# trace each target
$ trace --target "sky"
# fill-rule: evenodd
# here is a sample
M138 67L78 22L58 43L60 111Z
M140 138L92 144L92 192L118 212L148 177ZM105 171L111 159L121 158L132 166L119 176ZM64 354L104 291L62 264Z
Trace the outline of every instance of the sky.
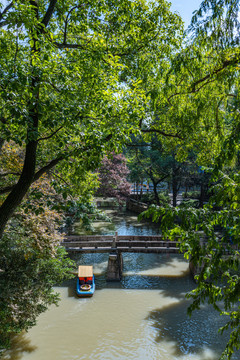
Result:
M202 1L203 0L166 0L172 3L171 9L174 13L175 11L179 13L185 23L185 27L186 27L190 24L193 11L198 9Z

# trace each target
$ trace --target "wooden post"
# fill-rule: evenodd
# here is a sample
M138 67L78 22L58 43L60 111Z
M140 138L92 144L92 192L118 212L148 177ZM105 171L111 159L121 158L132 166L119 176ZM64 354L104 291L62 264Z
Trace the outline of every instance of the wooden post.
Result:
M115 232L115 236L113 237L112 248L116 249L117 245L118 232Z

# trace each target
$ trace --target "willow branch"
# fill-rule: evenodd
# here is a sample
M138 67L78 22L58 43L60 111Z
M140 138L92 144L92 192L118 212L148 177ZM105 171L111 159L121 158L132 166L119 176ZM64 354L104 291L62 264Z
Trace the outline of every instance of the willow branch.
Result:
M176 96L181 95L185 95L199 92L202 88L210 83L215 81L215 77L214 79L213 76L216 75L221 72L229 66L238 64L240 61L240 60L239 56L236 56L236 57L230 60L225 60L222 65L222 66L216 69L212 72L199 79L192 83L192 84L187 91L183 92L177 92L168 97L168 102L170 102L170 99ZM202 85L198 87L197 87L200 83ZM233 95L227 94L229 95L227 96L235 96Z
M203 82L204 82L210 78L214 75L216 75L220 72L226 68L231 65L235 65L235 64L239 63L239 59L237 56L236 58L229 60L225 60L220 68L216 69L216 70L209 74L208 74L202 78L194 82L192 85L193 92L197 91L195 89L197 85Z

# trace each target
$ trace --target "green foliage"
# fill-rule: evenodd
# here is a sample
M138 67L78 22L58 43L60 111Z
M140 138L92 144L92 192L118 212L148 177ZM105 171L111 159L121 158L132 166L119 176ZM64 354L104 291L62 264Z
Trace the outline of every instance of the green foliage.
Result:
M179 207L183 208L181 207L188 208L198 208L199 206L199 201L197 200L192 199L189 199L185 200L182 202L181 203L179 206Z
M164 65L172 50L179 47L182 36L181 18L169 11L170 5L164 1L123 0L118 2L92 0L81 4L78 0L38 1L25 1L15 0L5 7L1 1L0 26L0 143L2 172L0 178L0 216L1 286L1 340L4 347L10 335L34 325L37 316L57 299L52 293L52 285L64 278L70 264L57 246L61 240L56 227L61 225L60 216L56 211L67 212L87 224L90 199L96 182L96 176L91 174L99 165L106 152L120 152L123 143L128 140L131 134L138 132L139 119L145 115L149 101L142 75L147 79L148 70L153 73L159 57Z
M184 198L195 199L199 197L200 196L200 192L198 191L186 191L188 192L183 192L182 195Z
M192 304L188 309L190 315L195 309L199 309L201 304L206 301L228 319L226 325L219 330L222 332L228 328L232 330L222 358L230 359L233 352L240 348L240 309L239 305L240 285L240 269L239 234L240 232L238 219L240 214L239 209L239 183L235 183L239 176L238 173L232 177L222 173L221 178L211 191L215 192L210 201L203 209L196 209L189 207L180 207L174 208L168 207L162 208L153 206L145 212L145 216L150 217L156 222L161 221L161 228L165 237L172 239L178 238L180 248L186 258L190 260L200 272L195 278L197 282L197 288L186 295L193 300Z
M220 47L228 45L232 46L239 45L239 31L240 27L239 18L239 2L234 0L204 0L201 4L199 9L195 11L192 20L190 28L198 37L210 37L212 41L215 41L218 45Z
M93 229L92 224L93 220L100 219L105 220L107 219L106 215L99 210L94 202L93 203L91 198L87 201L80 198L81 199L68 200L63 207L65 216L64 216L62 228L63 230L69 232L76 221L81 223L81 227L90 232Z
M170 199L168 193L169 192L158 192L158 196L160 204L164 207L170 203ZM155 204L155 197L153 193L143 193L141 197L141 202L147 203L150 204Z
M88 184L90 172L97 168L105 153L114 151L119 153L123 142L128 140L131 134L138 131L139 119L145 116L147 105L149 101L142 75L153 72L159 58L164 64L174 48L178 48L182 37L181 20L179 16L168 11L170 6L163 0L155 1L125 0L114 3L104 0L100 2L92 1L81 5L75 0L51 2L51 7L46 0L35 2L23 2L16 0L0 14L0 122L1 140L22 147L22 164L27 163L26 167L20 167L20 173L11 178L11 185L18 185L14 188L8 190L9 176L1 190L10 192L11 196L6 198L0 210L0 223L2 232L13 212L21 202L32 182L42 173L55 169L77 188L79 182ZM67 191L61 194L67 197Z
M73 269L73 264L66 256L65 250L59 247L54 255L48 257L44 256L36 249L30 246L26 249L24 245L26 240L19 230L17 234L11 233L9 237L5 235L0 244L0 320L1 324L0 333L0 350L7 348L10 344L11 336L29 328L36 324L36 319L39 314L47 310L48 306L52 304L57 304L59 300L59 295L52 290L53 286L72 276L69 271Z
M163 1L122 0L118 2L92 1L82 4L74 0L51 2L40 0L36 2L15 0L0 15L0 101L1 161L2 169L0 194L10 194L1 198L0 217L0 234L2 234L14 212L19 209L11 223L11 237L7 232L0 242L2 257L0 283L4 285L1 310L5 340L11 332L17 332L34 324L36 316L55 300L50 289L56 280L54 269L65 274L64 265L58 269L58 253L49 241L49 228L41 235L41 229L48 206L52 220L57 193L60 199L58 207L65 207L70 212L72 208L84 222L84 205L89 203L95 180L90 171L97 168L105 153L120 151L124 142L128 142L133 134L143 133L146 144L151 143L152 133L156 133L165 154L174 154L174 166L188 160L189 154L195 153L197 165L215 167L213 180L216 192L211 202L201 210L184 206L174 209L169 206L150 208L147 213L155 221L161 219L162 230L171 237L180 236L180 247L191 260L202 267L196 290L189 295L194 299L190 312L206 299L223 314L229 316L228 326L233 328L227 347L227 359L239 345L239 310L236 306L239 295L239 253L237 249L239 242L239 173L226 173L224 167L233 168L238 160L240 126L239 107L239 65L240 61L239 38L239 2L234 0L204 0L193 18L191 34L182 45L183 28L181 18L169 11L170 4ZM29 197L24 199L31 185L49 170L55 173L55 191L47 204L43 189L32 188ZM152 148L151 154L152 176L156 184L157 167L163 159ZM15 279L16 269L14 259L22 272L22 291ZM133 177L137 182L145 177L143 172L138 173L136 161L133 167ZM26 235L19 231L20 221L25 221ZM18 148L17 154L10 153L10 147ZM23 306L26 302L28 310L24 318ZM203 234L208 242L202 246ZM76 195L80 196L80 202L75 201ZM216 232L216 228L221 229L221 236ZM16 220L18 236L14 230ZM38 226L34 228L38 216ZM8 263L14 267L13 273ZM18 291L21 296L16 300ZM32 302L28 302L27 293Z
M153 117L144 127L149 131L154 128L166 148L176 149L176 160L185 162L192 151L196 156L195 160L197 165L212 168L211 174L201 179L202 186L212 183L210 202L201 209L196 208L190 201L176 208L152 206L145 215L160 223L161 229L165 236L179 239L179 246L187 258L193 262L200 271L197 277L197 288L188 295L193 301L188 313L197 309L205 302L212 304L222 316L226 316L227 325L220 330L230 329L231 333L222 358L228 360L239 347L240 341L240 310L239 305L240 283L239 276L240 270L239 257L239 158L239 62L239 1L206 0L202 2L199 10L195 12L185 46L172 60L171 67L162 73L163 77L161 82L155 76L156 82L152 81L151 85L155 84L150 101Z

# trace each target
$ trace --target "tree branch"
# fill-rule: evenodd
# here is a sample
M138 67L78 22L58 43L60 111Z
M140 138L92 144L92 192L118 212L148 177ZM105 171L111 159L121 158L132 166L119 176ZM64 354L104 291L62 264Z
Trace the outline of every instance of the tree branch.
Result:
M79 44L75 44L61 43L55 42L54 45L60 49L68 48L73 49L85 49L84 46L83 46Z
M57 2L57 0L51 0L49 4L48 8L42 21L42 23L46 28L51 18Z
M66 17L65 23L64 34L64 38L63 43L66 43L67 36L67 32L68 20L70 15L72 11L79 7L77 4L76 6L75 6L69 10L69 11Z
M152 143L138 144L125 143L126 146L129 147L144 147L152 145L150 144Z
M51 171L51 174L56 177L58 178L63 182L69 187L71 186L67 181L57 174Z
M188 90L184 92L177 92L168 97L168 102L170 102L170 99L176 96L181 95L185 95L198 92L205 86L210 83L215 81L216 80L211 78L215 75L216 75L225 69L229 66L238 64L240 61L240 59L238 55L237 55L232 59L223 61L222 65L221 67L214 70L213 72L206 75L200 79L197 80L190 85L189 90ZM197 88L197 84L198 86L199 84L203 84L202 85ZM235 96L230 94L227 96Z
M235 64L239 63L239 59L237 56L236 58L229 60L225 60L222 65L223 66L219 68L212 72L213 73L208 74L204 77L194 82L191 87L193 92L197 91L196 88L197 85L201 83L206 81L208 79L214 75L216 75L227 67L231 65L235 65Z
M9 172L5 173L0 173L0 177L4 177L9 175L13 175L20 176L21 174L22 173L14 172Z
M148 133L152 133L150 132L157 133L158 133L164 136L169 137L177 138L181 140L183 140L183 139L178 133L174 134L167 133L161 130L153 128L149 129L141 129L140 128L141 132Z
M73 153L70 153L64 156L63 155L56 158L49 162L48 164L37 171L34 176L33 179L32 183L36 181L45 173L53 168L61 161L69 157ZM1 189L0 190L0 195L3 194L8 193L12 191L16 185L17 184L14 184ZM103 140L106 142L107 142L112 138L112 134L110 134ZM89 147L84 148L86 149L82 149L82 151L89 149L91 148Z
M63 156L59 156L58 158L54 159L49 163L45 166L41 168L41 169L37 171L34 177L33 182L37 181L43 174L50 170L54 167L61 161L66 157Z
M0 190L0 195L7 193L10 193L8 192L12 191L16 184L12 185L10 185L5 187L1 189Z
M58 128L58 129L48 136L40 138L37 140L38 142L41 141L46 140L51 138L59 131L64 127L62 126Z
M2 27L6 25L7 25L7 21L5 20L0 22L0 27Z
M53 168L55 166L62 160L65 158L62 156L59 157L53 160L45 166L43 167L35 173L32 183L36 181L45 173L49 170ZM13 190L13 188L17 185L15 184L13 185L11 185L4 188L0 189L0 195L3 194L8 193Z
M7 12L13 5L13 1L7 6L6 7L0 14L0 21L3 17Z

